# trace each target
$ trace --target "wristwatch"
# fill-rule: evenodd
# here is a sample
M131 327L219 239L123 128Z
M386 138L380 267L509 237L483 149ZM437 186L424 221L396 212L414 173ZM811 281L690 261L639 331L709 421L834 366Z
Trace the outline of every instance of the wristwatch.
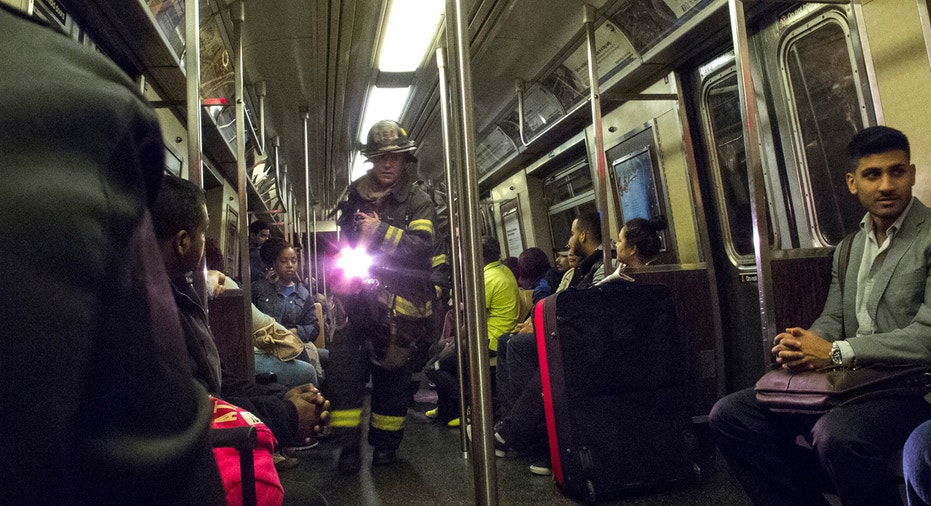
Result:
M831 360L834 365L843 365L843 359L841 351L839 346L836 342L832 344L830 355Z

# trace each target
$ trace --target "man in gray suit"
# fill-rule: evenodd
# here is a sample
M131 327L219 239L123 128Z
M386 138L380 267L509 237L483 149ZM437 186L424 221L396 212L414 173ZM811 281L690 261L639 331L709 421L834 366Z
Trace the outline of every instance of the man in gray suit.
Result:
M823 312L810 329L790 328L774 337L773 354L777 363L792 371L812 370L833 364L931 363L931 232L931 210L911 195L916 176L906 136L889 127L870 127L855 135L848 146L851 166L846 176L849 191L858 197L867 211L851 244L849 264L843 285L837 280L838 252L835 253L832 283ZM709 422L731 470L755 504L828 504L820 491L833 488L845 506L860 504L901 504L897 482L886 463L917 425L931 418L931 405L921 396L875 399L837 407L823 415L774 414L757 404L752 387L722 398L712 409ZM796 435L802 435L815 451L806 450L795 444Z

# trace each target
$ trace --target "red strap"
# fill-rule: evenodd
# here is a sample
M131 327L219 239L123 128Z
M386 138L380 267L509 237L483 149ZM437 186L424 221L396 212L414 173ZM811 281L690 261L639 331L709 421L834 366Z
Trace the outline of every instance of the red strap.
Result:
M536 336L539 361L547 431L551 460L551 467L554 479L559 485L564 484L556 429L554 408L547 354L547 346L546 331L556 329L546 329L544 323L545 308L551 305L555 306L555 294L540 301L534 308L534 327Z

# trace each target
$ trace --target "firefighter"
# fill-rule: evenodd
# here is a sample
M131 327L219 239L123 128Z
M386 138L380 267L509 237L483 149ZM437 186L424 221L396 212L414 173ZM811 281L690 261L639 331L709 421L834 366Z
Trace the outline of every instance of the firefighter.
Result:
M334 295L345 311L347 321L334 337L327 374L328 397L331 401L331 423L336 441L342 446L337 470L343 474L356 474L361 466L361 417L366 381L372 379L371 408L368 441L374 448L372 466L393 464L403 435L404 424L410 397L410 369L407 364L418 341L428 336L435 294L430 278L435 212L431 199L415 184L415 144L397 122L383 119L370 128L363 154L375 166L349 187L346 200L340 204L338 222L348 247L364 251L370 256L371 266L367 276L351 280L348 268L334 273Z

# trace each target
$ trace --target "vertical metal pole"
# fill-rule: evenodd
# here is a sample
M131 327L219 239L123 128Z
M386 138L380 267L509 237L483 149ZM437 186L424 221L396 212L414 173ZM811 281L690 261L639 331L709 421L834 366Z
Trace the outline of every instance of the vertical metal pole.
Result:
M870 88L870 92L877 124L884 124L884 117L876 74L868 36L866 29L861 0L851 0L850 4L855 18L860 45L864 61L865 69Z
M280 163L280 136L276 135L272 140L272 145L274 150L275 168L276 182L279 194L278 198L285 212L281 213L283 221L283 229L286 240L290 241L290 234L289 227L291 210L287 200L286 185L286 168L283 168Z
M449 109L448 84L446 60L444 49L439 47L436 51L436 57L439 76L439 87L442 129L444 144L444 151L445 171L447 190L447 207L450 238L453 245L449 252L451 258L447 258L452 270L452 296L454 316L454 332L457 348L464 352L465 347L461 346L460 318L458 309L460 306L459 285L460 269L458 261L458 240L454 218L453 207L455 203L453 177L458 171L453 165L458 161L458 157L455 153L453 144ZM460 353L457 362L457 372L460 390L460 412L463 418L467 408L465 392L466 385L465 380L463 358L464 353ZM465 431L465 424L461 424L460 429L460 444L463 458L468 458L468 441Z
M317 228L318 214L315 206L313 209L312 228L313 236L312 245L313 243L314 277L310 281L309 290L311 290L312 295L316 293L314 289L315 287L315 282L319 283L320 270L319 263L319 256L317 253L318 249L317 236Z
M472 402L472 441L475 496L476 504L497 505L496 475L491 406L488 341L484 300L485 296L480 251L481 252L478 183L471 95L471 69L469 32L462 0L454 0L454 9L448 8L452 0L448 0L446 13L455 12L456 30L457 65L460 99L459 103L462 140L462 173L460 177L462 193L462 230L467 246L463 250L463 259L465 287L465 305L472 318L467 318L468 334L472 341L469 346Z
M762 328L762 357L764 366L770 364L772 359L770 351L772 337L776 334L771 273L771 254L769 242L769 227L764 175L763 171L759 129L759 118L756 107L757 101L753 84L744 6L742 0L729 0L729 7L737 72L746 159L751 197L751 208L760 313Z
M185 6L185 33L186 47L184 65L186 72L186 113L188 136L188 180L203 189L202 137L200 83L200 51L199 28L199 0L189 0ZM207 308L208 295L205 276L194 276L194 288ZM205 259L201 259L198 271L205 272ZM140 84L144 87L144 79Z
M266 148L265 121L265 109L266 85L266 81L260 81L253 86L258 99L259 105L258 104L259 128L259 144L262 154L267 154Z
M282 164L282 179L287 182L284 186L285 191L284 198L287 220L286 228L285 229L286 239L294 245L294 231L296 226L297 220L296 210L294 209L293 194L289 178L288 164Z
M305 208L305 226L306 240L304 243L305 253L305 263L308 285L313 274L311 268L312 264L310 247L311 233L311 203L309 163L309 107L303 105L300 109L301 117L303 121L304 159L304 178L305 196L304 200Z
M590 97L595 146L595 164L596 198L597 206L601 216L600 222L603 248L603 266L605 277L609 274L611 267L612 252L611 248L610 223L608 223L608 215L606 173L606 161L603 136L602 113L601 109L594 23L596 19L596 10L591 4L583 4L583 24L586 31L587 43L588 70L590 85Z
M199 0L188 0L185 4L185 57L184 64L186 79L186 115L188 131L188 154L189 180L203 188L202 141L202 118L200 88L200 50L199 27Z
M246 342L251 342L252 327L250 263L248 236L248 215L247 184L248 184L245 154L245 126L242 49L242 28L245 10L243 1L237 1L230 5L230 15L234 25L234 63L236 130L237 181L239 202L239 209L240 269L242 282L243 298L244 326L243 330ZM247 354L250 369L254 370L253 354Z

